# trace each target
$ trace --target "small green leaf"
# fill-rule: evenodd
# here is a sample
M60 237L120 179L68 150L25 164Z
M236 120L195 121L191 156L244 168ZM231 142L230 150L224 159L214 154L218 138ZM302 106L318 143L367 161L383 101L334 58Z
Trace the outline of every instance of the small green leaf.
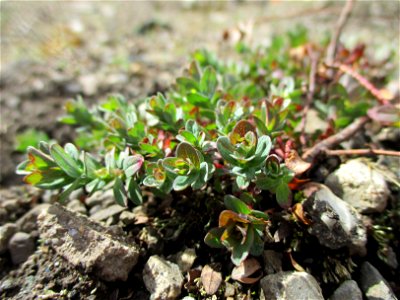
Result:
M125 174L127 178L131 177L137 173L140 169L144 161L144 160L143 156L139 155L132 155L134 156L129 156L124 159L123 162L123 167Z
M225 229L223 228L213 228L207 233L204 239L204 242L209 246L213 248L223 248L224 246L222 244L220 240L221 236Z
M50 152L52 157L59 167L66 173L71 177L75 178L80 177L82 171L81 170L78 163L72 158L67 154L61 146L57 144L54 144L50 146Z
M79 152L77 148L73 144L69 143L67 143L64 147L65 152L76 161L79 159Z
M78 178L69 186L59 195L59 199L60 203L64 203L67 199L70 194L75 190L79 189L82 185L82 179L80 178Z
M243 202L239 199L235 197L232 195L226 195L224 198L224 203L227 208L237 213L247 215L251 213L251 209Z
M287 184L283 182L282 182L277 186L276 191L276 198L278 203L282 208L286 208L290 207L291 203L291 192Z
M178 145L176 152L177 157L184 159L188 159L192 162L196 169L200 169L200 164L202 159L199 156L199 152L197 152L195 148L188 143L184 142L183 142Z
M208 96L208 98L212 98L214 94L218 84L217 77L215 70L210 66L207 66L205 69L200 82L200 90Z
M88 178L94 179L97 177L95 172L102 167L100 163L91 155L90 154L85 152L84 155L84 165L85 173Z
M136 205L141 205L143 201L141 191L139 186L132 176L128 181L128 187L129 199Z
M121 206L126 207L127 205L127 198L126 193L122 180L118 177L116 177L115 180L113 188L113 191L116 202Z
M253 244L254 238L254 233L253 229L251 225L250 224L247 228L247 232L244 243L233 247L231 257L232 262L237 266L241 264L240 263L246 259L249 254L251 248Z
M231 156L235 151L235 149L227 136L222 136L218 138L217 143L217 148L219 152L223 158L225 160L229 163L234 165L236 164L236 160Z
M194 173L193 173L188 176L178 176L174 179L173 184L173 189L176 191L180 191L184 190L194 182L197 178L198 174Z
M207 97L197 92L193 93L191 93L187 95L187 99L190 104L204 108L209 108L210 106L210 99Z

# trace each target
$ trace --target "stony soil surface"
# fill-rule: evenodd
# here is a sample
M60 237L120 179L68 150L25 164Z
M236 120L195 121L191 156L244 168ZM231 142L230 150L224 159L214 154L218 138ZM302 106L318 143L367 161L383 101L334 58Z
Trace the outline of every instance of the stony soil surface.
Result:
M375 198L361 199L354 209L345 204L335 207L329 200L339 196L345 203L353 193L340 178L340 162L325 162L313 175L322 176L321 183L333 170L338 169L325 183L336 193L313 198L309 204L310 213L321 216L326 212L350 223L334 225L336 232L317 227L311 231L309 249L319 249L319 244L336 242L330 237L342 235L339 240L359 254L354 262L342 261L342 265L355 263L351 279L338 284L324 284L321 277L293 271L288 255L278 248L265 251L262 270L264 277L259 284L246 285L225 277L215 297L209 296L199 280L203 266L210 265L215 274L230 274L232 266L227 252L210 249L202 242L209 217L201 213L209 210L205 204L190 204L191 196L202 198L205 194L185 195L177 201L173 195L159 203L150 196L145 205L132 209L126 209L116 206L111 193L97 193L89 197L81 192L72 194L65 211L54 206L55 193L39 191L22 185L14 170L24 156L14 150L15 136L29 127L45 131L49 137L63 143L73 139L73 130L56 122L63 112L63 104L70 98L82 95L86 101L93 103L105 98L108 93L120 93L132 100L139 100L167 88L186 65L189 54L196 49L205 47L227 57L231 54L231 45L222 39L224 30L235 27L240 22L255 21L252 43L268 43L272 33L281 33L300 23L311 29L316 36L322 36L333 27L341 8L337 3L257 2L253 3L231 2L210 4L193 1L163 3L129 2L65 2L1 3L1 67L0 90L1 94L0 155L0 299L174 299L191 293L199 299L209 298L254 299L279 295L288 299L311 298L343 299L341 295L351 295L355 299L361 299L361 295L370 299L393 299L400 294L400 273L397 261L400 248L396 238L393 248L386 249L387 263L377 259L377 243L365 240L369 222L381 217L378 213L387 207L399 209L399 191L382 176L372 182L360 182L358 188L379 185L371 193ZM399 45L399 3L389 1L381 4L372 2L357 3L342 40L351 46L362 40L379 56L385 57L386 45ZM125 275L103 272L105 263L112 263L112 257L103 262L108 245L115 247L115 254L126 257ZM326 255L332 254L332 261L339 259L344 252L325 251L296 257L307 267L320 263ZM100 254L86 252L85 244L97 240L101 241ZM398 177L399 160L383 159ZM282 223L273 239L284 238L290 230ZM398 148L399 136L385 142ZM399 214L392 216L392 224L400 224ZM126 249L130 242L137 251ZM361 174L368 165L360 166ZM326 10L318 10L325 4ZM365 258L362 251L369 253Z

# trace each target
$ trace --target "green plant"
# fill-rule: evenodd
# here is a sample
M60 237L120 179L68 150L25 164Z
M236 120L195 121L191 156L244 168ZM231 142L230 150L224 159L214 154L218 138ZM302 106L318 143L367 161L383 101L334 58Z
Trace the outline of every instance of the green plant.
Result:
M44 141L47 142L50 140L46 133L45 132L33 129L28 129L21 133L16 135L15 140L15 145L14 147L16 151L21 152L26 152L29 146L36 146L40 141Z

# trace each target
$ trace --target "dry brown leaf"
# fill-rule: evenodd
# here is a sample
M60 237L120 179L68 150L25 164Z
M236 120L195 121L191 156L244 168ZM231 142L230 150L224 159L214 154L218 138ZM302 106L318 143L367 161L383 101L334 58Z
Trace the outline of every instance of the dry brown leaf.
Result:
M261 272L258 276L254 277L250 277L253 275L258 272L261 268L261 267L258 261L254 258L249 258L244 261L238 266L237 266L233 269L231 274L232 278L233 279L246 284L252 284L258 281L262 276Z
M312 223L311 221L304 216L304 212L302 204L298 203L296 203L293 208L293 213L296 218L304 224L307 225L311 225Z
M222 277L221 273L216 271L211 267L207 265L202 269L201 276L201 281L205 290L208 295L212 295L216 293L222 281Z
M296 271L303 272L305 272L305 269L299 264L295 261L291 253L292 252L287 252L292 265Z
M305 172L306 171L311 167L311 163L306 162L300 158L296 150L291 150L287 155L285 162L286 167L295 173L295 175L299 175Z

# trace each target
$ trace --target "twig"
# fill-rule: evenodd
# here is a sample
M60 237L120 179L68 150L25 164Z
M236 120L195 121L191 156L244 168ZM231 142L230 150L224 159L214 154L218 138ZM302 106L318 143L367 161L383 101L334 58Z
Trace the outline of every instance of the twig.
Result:
M385 105L391 103L385 97L380 90L376 87L367 79L351 67L344 64L334 64L332 65L326 65L327 67L334 68L338 69L343 72L346 73L355 79L377 99L380 103L380 104Z
M341 33L349 17L353 7L354 1L355 0L347 0L345 5L342 10L338 21L336 24L330 43L327 49L326 62L328 65L333 64L335 57L337 47Z
M400 152L398 151L394 151L379 149L347 149L345 150L325 150L325 153L328 155L372 155L370 154L378 155L395 156L400 157Z
M319 55L315 52L313 51L311 46L309 47L308 47L310 55L311 63L311 67L309 77L309 86L306 101L306 103L303 110L302 116L302 120L300 126L300 130L301 134L300 137L300 141L302 145L305 145L306 141L305 140L304 133L306 125L307 119L307 115L311 105L313 98L315 90L315 83L318 63Z
M363 128L363 127L370 119L369 117L365 116L357 119L341 131L318 143L308 150L302 155L303 160L311 162L314 158L322 152L332 148L344 141L350 138L358 131Z

